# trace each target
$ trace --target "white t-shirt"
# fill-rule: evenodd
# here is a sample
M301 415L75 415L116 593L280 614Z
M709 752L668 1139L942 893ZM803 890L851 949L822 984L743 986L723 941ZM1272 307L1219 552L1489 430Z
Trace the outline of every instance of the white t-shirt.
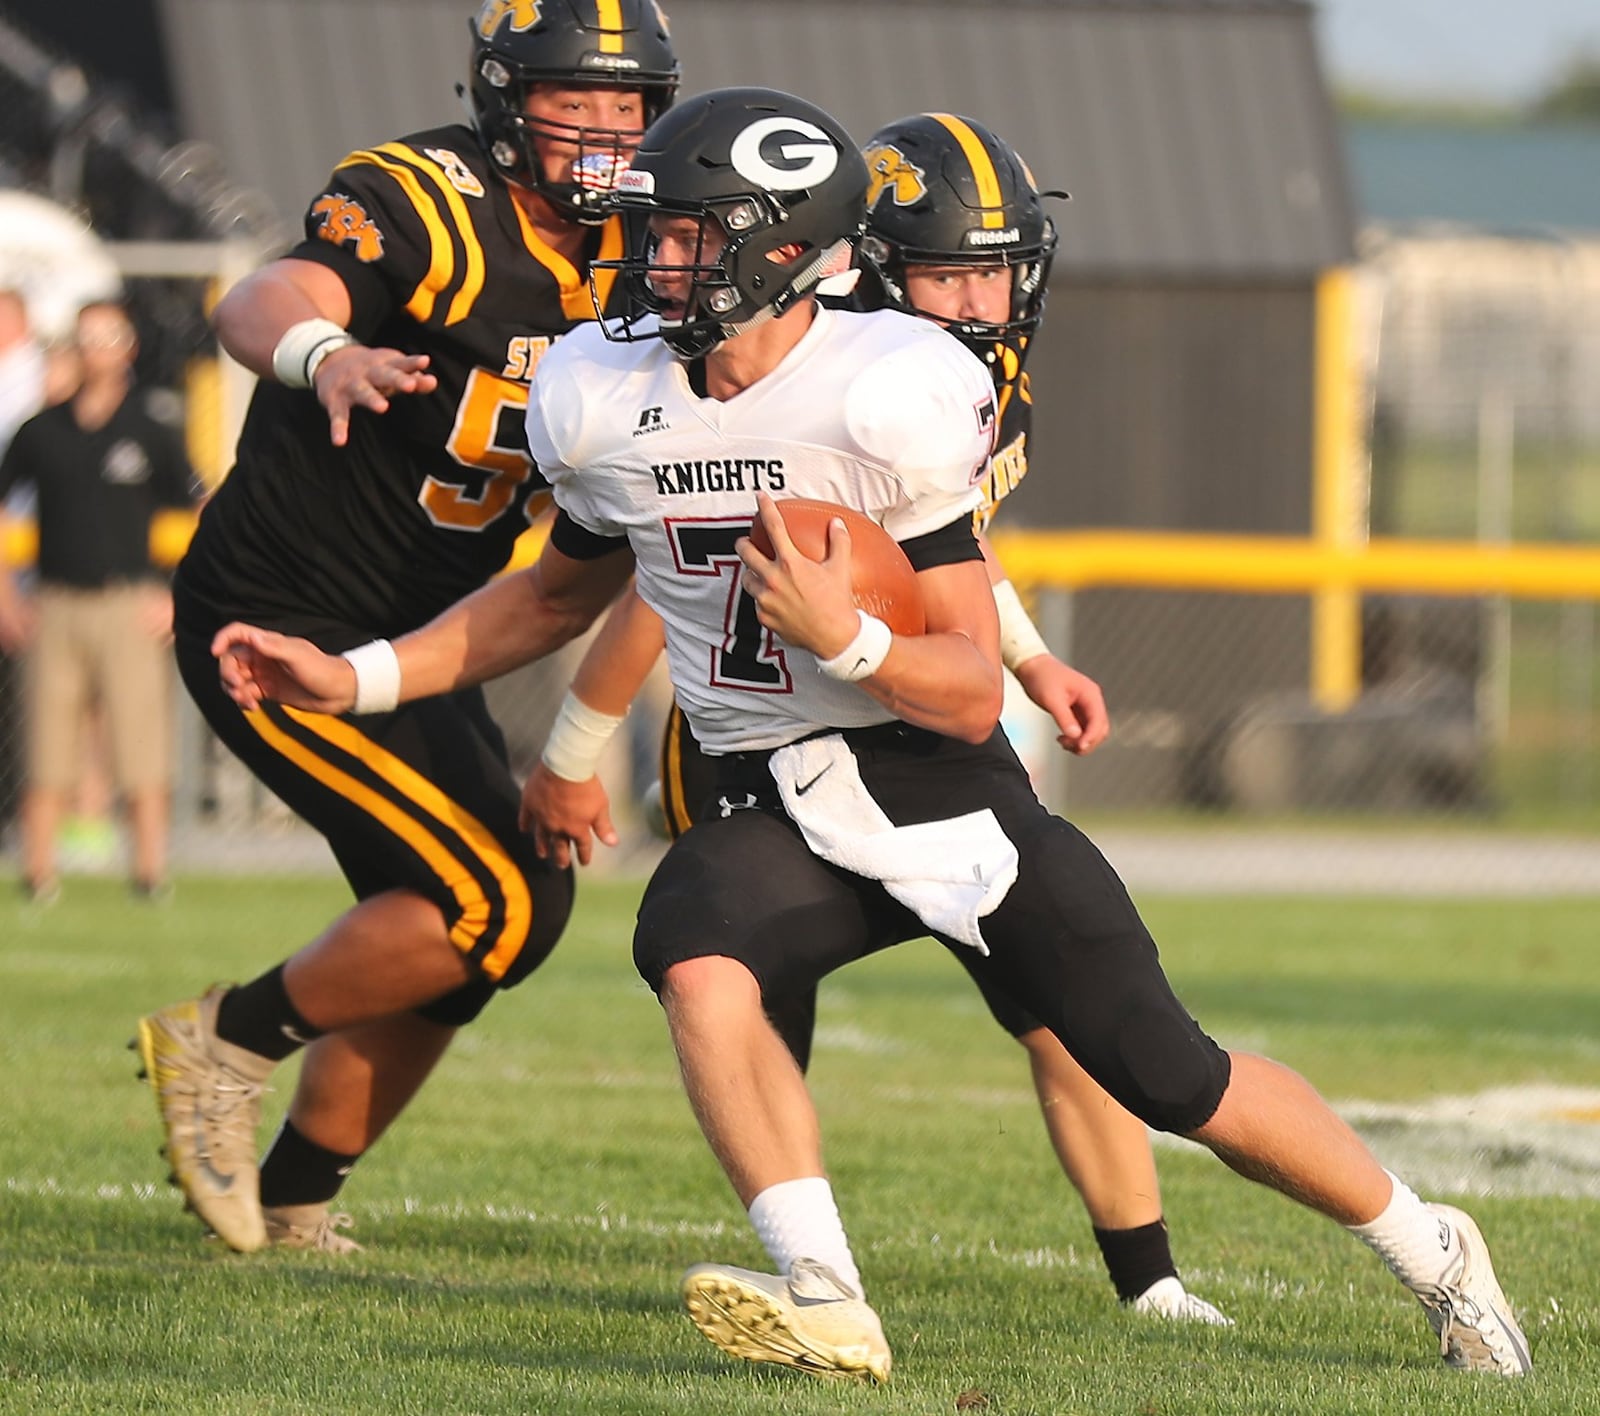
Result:
M581 325L546 353L532 382L527 417L529 446L562 511L593 534L628 538L635 555L639 593L664 619L674 692L701 744L712 753L773 748L828 727L859 727L889 721L892 716L860 688L819 674L814 656L776 639L756 621L754 601L740 588L735 540L748 534L758 493L826 500L855 507L902 541L944 528L979 505L994 423L994 390L987 368L953 338L928 322L891 311L860 314L818 308L807 334L776 369L728 401L700 398L692 391L684 364L660 340L612 344L597 325Z

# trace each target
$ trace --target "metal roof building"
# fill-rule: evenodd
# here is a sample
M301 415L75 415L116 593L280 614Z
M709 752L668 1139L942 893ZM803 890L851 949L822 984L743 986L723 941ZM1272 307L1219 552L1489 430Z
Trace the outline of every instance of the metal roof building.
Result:
M1070 190L1052 291L1052 313L1035 353L1034 382L1043 388L1034 443L1072 471L1069 478L1031 478L1015 500L1019 521L1303 532L1309 512L1313 289L1318 272L1352 259L1355 220L1332 108L1317 65L1310 6L1290 0L816 0L803 6L757 0L667 0L688 91L755 82L798 92L827 108L860 137L902 113L941 108L977 116L1023 151L1042 185ZM185 131L217 145L234 180L262 190L291 222L324 174L347 150L455 115L454 85L465 75L470 5L460 0L158 0Z
M914 0L665 0L689 92L751 82L795 91L829 109L860 139L896 116L930 109L963 112L986 123L1022 150L1042 186L1068 189L1047 322L1029 365L1036 394L1031 476L1007 505L1006 524L1302 534L1311 530L1319 297L1324 272L1352 262L1356 219L1332 105L1318 66L1311 7L1297 0ZM344 152L458 114L453 88L467 72L469 0L156 0L184 130L217 145L234 180L262 190L290 222ZM1286 596L1257 603L1244 636L1217 655L1214 597L1165 596L1159 633L1141 636L1133 675L1122 604L1144 592L1104 591L1080 597L1073 614L1073 656L1117 670L1119 711L1178 715L1187 744L1239 701L1306 681L1306 602ZM1121 747L1073 770L1077 800L1172 800L1179 753L1138 749L1130 732Z
M1353 223L1334 122L1315 62L1310 7L1295 0L871 0L814 0L803 6L752 0L668 0L674 38L685 65L685 92L752 82L790 90L821 104L860 138L891 118L932 107L975 115L1023 150L1044 186L1066 186L1076 197L1061 266L1095 274L1295 275L1349 258ZM236 180L263 189L292 218L320 173L351 148L457 114L452 86L466 74L468 4L460 0L158 0L186 129L219 145Z

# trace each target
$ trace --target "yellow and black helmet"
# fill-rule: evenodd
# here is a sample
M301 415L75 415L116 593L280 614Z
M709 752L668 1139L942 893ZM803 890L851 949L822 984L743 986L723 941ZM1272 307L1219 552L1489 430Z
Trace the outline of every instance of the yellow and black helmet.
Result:
M1042 197L1066 197L1062 192L1040 192L1026 164L1010 145L975 120L948 113L924 113L900 119L878 130L862 148L869 176L867 230L860 247L864 264L878 276L888 305L917 314L906 295L905 272L907 265L1001 265L1013 268L1011 319L1004 324L950 323L951 331L975 348L1020 335L1031 335L1042 315L1049 271L1057 243L1056 226L1044 209Z
M479 139L494 166L509 181L536 190L574 220L595 224L605 219L604 200L614 174L623 167L637 134L529 118L524 109L529 86L539 82L642 90L646 127L672 103L680 80L680 68L658 0L485 0L469 23L472 40L470 85L464 92ZM574 181L556 184L545 179L531 146L536 134L576 145Z

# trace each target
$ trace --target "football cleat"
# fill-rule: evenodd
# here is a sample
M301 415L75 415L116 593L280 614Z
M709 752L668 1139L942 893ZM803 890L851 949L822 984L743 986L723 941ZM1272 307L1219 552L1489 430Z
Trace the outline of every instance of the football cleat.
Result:
M353 1229L354 1219L347 1213L330 1211L326 1204L314 1203L294 1206L262 1207L268 1244L274 1247L310 1250L343 1256L362 1251L364 1246L339 1231Z
M687 1271L680 1291L693 1322L712 1343L731 1355L755 1362L774 1362L823 1376L840 1375L887 1382L892 1358L878 1317L871 1307L844 1284L830 1267L812 1259L797 1259L787 1276L763 1274L725 1265L701 1264Z
M1159 1280L1131 1302L1131 1308L1136 1313L1171 1321L1192 1322L1215 1326L1232 1327L1234 1322L1211 1303L1187 1291L1181 1280L1174 1275Z
M251 1252L266 1246L268 1238L259 1200L256 1136L263 1084L274 1063L222 1040L215 1033L217 1007L227 988L219 984L199 998L173 1005L139 1020L136 1044L143 1062L143 1073L153 1090L166 1134L164 1152L190 1209L235 1251Z
M1521 1376L1533 1370L1529 1346L1498 1283L1483 1236L1471 1217L1450 1205L1430 1204L1427 1208L1451 1231L1454 1253L1437 1283L1412 1287L1438 1337L1441 1355L1448 1366L1461 1370L1494 1372L1504 1376Z

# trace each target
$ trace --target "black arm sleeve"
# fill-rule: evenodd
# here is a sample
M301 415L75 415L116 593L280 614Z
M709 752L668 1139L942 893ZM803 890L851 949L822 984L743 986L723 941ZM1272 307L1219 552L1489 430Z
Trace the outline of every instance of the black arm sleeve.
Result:
M620 550L629 550L630 543L627 537L606 537L587 530L562 511L558 510L550 535L550 541L556 550L574 560L594 560Z
M975 535L970 515L964 515L961 519L935 531L901 542L901 547L916 571L983 558L982 550Z

